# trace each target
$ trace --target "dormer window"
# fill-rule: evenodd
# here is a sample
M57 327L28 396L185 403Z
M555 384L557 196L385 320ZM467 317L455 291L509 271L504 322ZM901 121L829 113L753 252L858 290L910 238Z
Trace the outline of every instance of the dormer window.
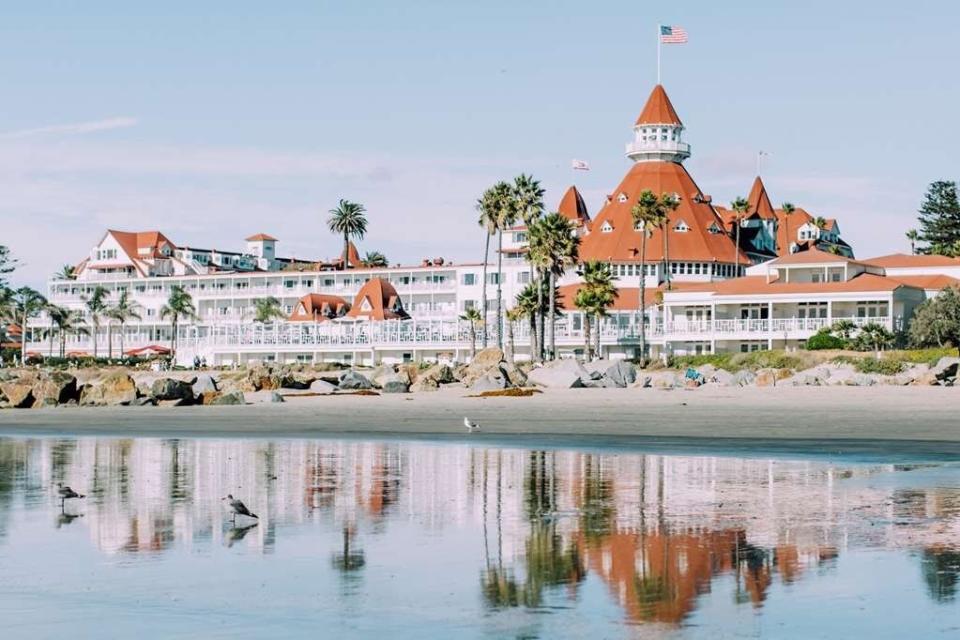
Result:
M690 230L690 228L684 220L680 220L674 228L675 232L686 232Z
M619 192L621 193L618 196L618 202L622 203L626 203L628 200L627 194L623 192Z
M722 231L718 225L714 222L708 227L708 232L712 234L720 234Z
M609 221L605 221L601 227L601 229L600 229L602 233L609 233L613 231L613 228Z

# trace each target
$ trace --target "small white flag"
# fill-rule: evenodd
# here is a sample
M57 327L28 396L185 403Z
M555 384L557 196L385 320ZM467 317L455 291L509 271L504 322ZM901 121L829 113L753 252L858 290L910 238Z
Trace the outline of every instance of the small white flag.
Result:
M581 160L574 159L572 162L572 169L574 170L589 171L590 169L588 162Z

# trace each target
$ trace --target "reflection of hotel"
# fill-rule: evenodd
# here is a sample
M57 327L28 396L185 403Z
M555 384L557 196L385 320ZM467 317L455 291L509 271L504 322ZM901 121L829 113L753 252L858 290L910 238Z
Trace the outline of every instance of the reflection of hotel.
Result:
M835 220L817 218L801 208L775 208L759 176L750 188L747 212L740 214L718 205L697 185L683 164L692 151L683 138L684 126L662 86L656 86L637 120L625 155L634 163L592 219L576 187L570 187L557 206L581 239L580 258L608 262L619 280L620 296L600 333L604 353L616 357L637 355L641 307L649 318L649 341L653 352L745 351L797 345L838 318L902 329L917 305L946 286L960 282L960 259L897 255L856 261ZM259 360L293 361L348 360L359 362L445 358L465 359L469 350L469 330L457 317L467 309L482 306L482 265L432 257L412 266L366 267L352 244L346 254L330 260L279 258L276 238L260 233L249 237L244 251L232 252L179 245L159 232L125 232L108 230L76 268L76 280L51 280L48 297L57 304L83 310L83 300L100 284L115 298L125 290L143 307L142 320L129 322L124 331L126 349L168 342L171 326L159 313L174 284L193 295L199 318L182 323L180 359L187 361L200 354L213 363ZM507 309L532 275L526 256L527 230L522 226L505 231L502 274L490 268L486 307L493 314L496 281L501 280ZM653 230L641 265L640 235L630 213L642 191L674 195L679 202L665 229ZM564 315L557 323L557 343L564 354L581 352L584 316L572 306L579 280L573 268L560 280ZM254 299L276 297L287 319L262 326L251 322ZM40 337L47 320L41 319L32 333L31 351L42 354L54 349ZM519 322L514 329L520 355L528 352L528 322ZM73 352L92 352L89 338L71 335L67 348ZM98 351L107 352L107 329L101 325ZM639 301L640 277L646 280L646 300ZM497 323L487 315L491 332Z
M472 534L470 551L486 550L480 565L485 601L494 606L537 605L552 593L562 598L586 579L600 579L630 621L677 624L692 613L717 579L735 580L739 602L761 607L774 584L800 581L852 549L880 548L956 549L960 543L960 494L952 489L902 490L886 478L870 483L872 475L894 472L892 465L839 468L815 462L625 454L595 455L563 451L537 452L452 446L307 441L123 440L86 439L74 442L0 443L2 458L18 462L2 466L17 475L0 484L22 491L27 487L44 487L49 496L47 504L29 503L31 509L56 509L55 484L62 481L88 493L88 498L67 507L86 515L71 527L87 527L95 547L108 554L156 553L235 544L266 552L289 531L312 524L350 528L359 538L391 535L391 523L413 524L425 536L449 529ZM238 537L222 507L221 496L241 491L245 502L262 516L259 526Z

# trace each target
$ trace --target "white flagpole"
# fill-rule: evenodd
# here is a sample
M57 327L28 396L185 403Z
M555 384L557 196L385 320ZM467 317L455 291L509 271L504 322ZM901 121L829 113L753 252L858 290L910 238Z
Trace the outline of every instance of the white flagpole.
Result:
M657 23L657 35L656 33L657 41L657 85L661 84L661 25Z

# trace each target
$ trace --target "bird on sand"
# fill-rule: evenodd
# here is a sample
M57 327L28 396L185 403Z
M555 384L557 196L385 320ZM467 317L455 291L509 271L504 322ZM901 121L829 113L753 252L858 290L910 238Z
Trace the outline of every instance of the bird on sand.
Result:
M71 487L63 485L62 483L57 483L58 490L58 494L62 501L69 499L80 499L85 498L86 495L80 494L72 489Z
M464 425L468 432L474 432L480 430L480 424L472 421L467 417L464 417Z
M241 500L235 498L230 494L221 500L228 500L229 508L233 515L233 520L235 521L237 515L247 516L252 518L259 519L259 516L251 512Z

